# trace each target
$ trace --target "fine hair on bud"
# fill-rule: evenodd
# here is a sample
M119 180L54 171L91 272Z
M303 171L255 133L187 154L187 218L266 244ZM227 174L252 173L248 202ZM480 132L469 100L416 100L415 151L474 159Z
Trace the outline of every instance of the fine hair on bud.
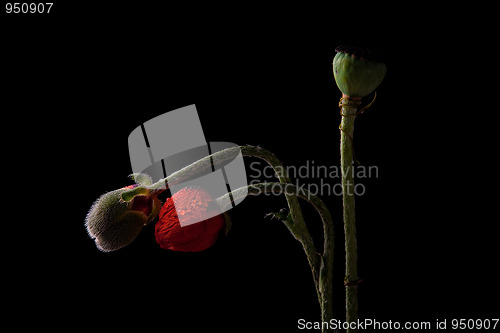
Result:
M131 243L137 236L148 219L144 213L130 210L130 202L126 202L121 199L121 194L126 189L121 189L109 192L100 196L94 203L90 209L86 217L85 224L87 231L90 237L95 240L97 247L102 251L107 252L117 250Z

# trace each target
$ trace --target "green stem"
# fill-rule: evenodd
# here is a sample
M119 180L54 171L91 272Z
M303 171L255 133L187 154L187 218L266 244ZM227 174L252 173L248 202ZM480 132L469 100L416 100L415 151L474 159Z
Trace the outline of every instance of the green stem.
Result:
M361 99L356 98L343 95L341 111L342 112L341 133L341 159L342 179L343 201L343 212L345 241L346 263L345 283L346 285L346 322L350 323L358 320L358 288L356 284L358 280L357 263L357 247L355 217L355 201L354 190L353 167L353 139L354 123L356 115ZM351 333L358 332L355 329L348 329L347 332Z

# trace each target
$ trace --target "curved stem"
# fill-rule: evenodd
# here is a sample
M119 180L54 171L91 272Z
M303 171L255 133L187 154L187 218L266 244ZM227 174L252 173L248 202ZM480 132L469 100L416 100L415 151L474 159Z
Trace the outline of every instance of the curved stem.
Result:
M291 233L302 245L306 254L312 272L314 284L317 292L320 305L323 305L322 293L319 287L319 280L321 265L320 255L316 249L312 238L307 228L297 197L295 193L284 193L289 207L290 215L291 219L284 219L283 222L287 227ZM275 173L281 184L287 184L291 183L291 179L289 177L286 170L276 156L267 150L259 147L251 146L242 146L241 149L243 156L251 156L265 160L274 169Z
M332 291L333 257L334 244L333 225L331 218L323 219L324 239L324 248L323 255L318 253L305 223L297 197L297 191L286 191L284 192L290 211L290 218L284 219L284 223L295 238L302 244L312 272L313 279L321 309L323 321L328 321L333 318L333 298ZM273 168L281 184L287 184L291 190L291 181L285 169L277 157L269 151L259 147L251 146L242 146L227 149L220 151L201 159L148 187L153 194L158 194L170 186L181 182L203 171L212 167L212 163L217 166L228 160L234 159L240 152L244 156L256 157L264 160ZM311 203L315 202L320 209L329 213L324 205L318 203L319 197L307 195ZM305 195L304 189L300 189L301 193Z
M346 287L346 323L356 322L358 318L358 288L356 284L358 280L357 265L357 247L355 217L355 202L353 172L353 136L355 116L361 100L356 98L343 95L341 102L341 108L342 120L340 128L341 130L341 161L342 179L343 201L343 212L345 241L346 263L345 283ZM348 329L347 333L353 333L358 331L353 329Z

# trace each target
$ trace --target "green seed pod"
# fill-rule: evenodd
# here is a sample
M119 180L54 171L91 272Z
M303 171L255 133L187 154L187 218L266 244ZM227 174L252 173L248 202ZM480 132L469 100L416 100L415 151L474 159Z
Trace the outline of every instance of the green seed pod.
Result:
M333 63L333 70L336 83L343 94L352 97L364 97L371 93L378 87L385 77L386 71L386 65L380 61L379 56L367 50L353 47L338 47Z
M85 225L90 237L94 239L97 246L100 250L105 252L114 251L130 244L137 236L145 225L155 218L161 207L161 202L155 197L147 195L138 195L128 201L122 200L122 194L130 189L128 188L118 189L104 194L95 201L86 217Z

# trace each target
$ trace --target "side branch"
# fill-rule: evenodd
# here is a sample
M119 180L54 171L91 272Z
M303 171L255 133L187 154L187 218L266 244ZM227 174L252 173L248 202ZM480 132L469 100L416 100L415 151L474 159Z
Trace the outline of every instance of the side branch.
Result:
M230 195L234 198L242 198L246 195L258 195L264 193L283 194L291 196L299 197L310 203L317 211L322 221L324 230L324 249L320 266L318 289L319 296L322 302L321 306L322 312L322 321L328 321L333 318L333 295L332 291L333 279L334 234L333 221L329 210L321 199L307 190L301 188L289 183L259 183L237 189L215 200L219 203L227 202ZM311 253L304 247L307 258L316 257L317 253Z

